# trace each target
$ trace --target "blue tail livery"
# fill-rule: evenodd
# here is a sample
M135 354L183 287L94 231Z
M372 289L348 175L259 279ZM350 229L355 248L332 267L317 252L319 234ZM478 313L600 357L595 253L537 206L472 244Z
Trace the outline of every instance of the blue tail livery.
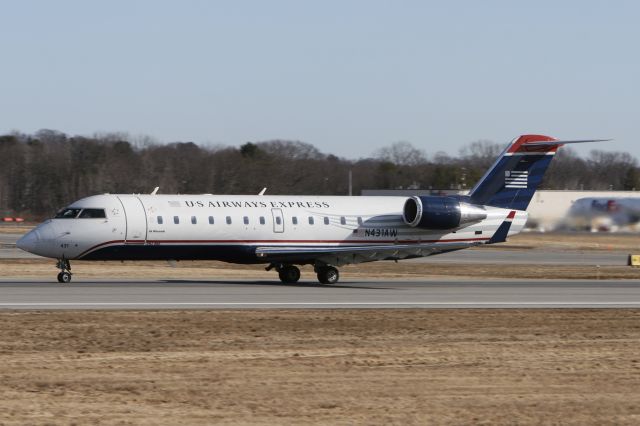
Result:
M470 192L469 199L473 204L485 205L507 209L526 210L535 192L539 186L550 163L559 147L565 144L606 141L605 139L561 141L551 137L542 135L522 135L511 142L502 153L496 161Z

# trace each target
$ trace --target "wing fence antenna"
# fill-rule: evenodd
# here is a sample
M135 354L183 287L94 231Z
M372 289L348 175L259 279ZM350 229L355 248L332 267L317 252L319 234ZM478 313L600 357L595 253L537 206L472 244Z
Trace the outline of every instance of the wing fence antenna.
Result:
M258 195L261 196L263 196L265 193L267 189L265 186L259 193Z
M159 187L155 187L153 191L152 191L150 195L156 195L159 189Z

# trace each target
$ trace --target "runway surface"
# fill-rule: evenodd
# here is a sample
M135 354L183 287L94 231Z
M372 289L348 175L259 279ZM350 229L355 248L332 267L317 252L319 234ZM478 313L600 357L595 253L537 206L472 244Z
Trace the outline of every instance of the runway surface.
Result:
M519 264L544 265L616 266L623 266L628 264L628 253L611 251L612 252L598 251L564 250L534 249L506 249L483 247L475 249L462 250L429 257L408 260L411 262L473 264L504 264L508 265Z
M408 260L412 262L439 263L496 264L526 264L549 265L585 265L617 266L626 265L628 260L628 253L617 251L605 251L601 250L595 251L566 250L530 249L506 249L481 247L476 249L464 250L423 258ZM19 249L14 245L21 234L0 234L0 259L44 259Z
M440 281L396 281L390 282L366 281L346 281L334 286L324 286L309 282L295 285L286 285L270 281L200 281L190 280L118 282L114 281L75 282L70 284L49 282L0 280L0 309L233 309L256 308L625 308L640 308L640 281Z

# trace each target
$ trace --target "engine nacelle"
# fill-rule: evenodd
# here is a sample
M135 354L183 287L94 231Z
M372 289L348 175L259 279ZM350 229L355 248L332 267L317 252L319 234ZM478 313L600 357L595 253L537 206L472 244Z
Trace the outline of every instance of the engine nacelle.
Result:
M437 196L413 196L406 201L403 210L403 220L408 226L429 229L435 229L439 230L456 228L461 225L468 224L480 221L486 218L487 214L484 208L474 205L465 203L451 197Z

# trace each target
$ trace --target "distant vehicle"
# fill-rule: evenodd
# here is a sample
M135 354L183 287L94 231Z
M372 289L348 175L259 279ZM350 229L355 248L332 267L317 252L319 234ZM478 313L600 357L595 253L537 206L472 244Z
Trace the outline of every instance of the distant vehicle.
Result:
M557 149L567 143L591 142L596 140L562 141L543 135L524 135L512 141L468 195L444 196L380 197L263 196L264 190L257 196L233 195L156 195L157 187L151 195L98 195L76 201L22 237L17 243L18 247L29 252L58 260L58 282L71 281L71 260L214 260L250 264L267 263L267 270L275 269L283 283L296 283L300 277L298 265L313 264L319 282L334 285L339 279L338 266L380 260L395 260L428 256L475 246L502 242L523 228L527 219L526 209Z
M24 219L19 217L2 217L1 219L0 217L0 222L13 223L20 223L24 222Z
M640 224L640 198L589 197L576 200L571 207L564 222L566 226L575 229L591 230L592 232L603 231L616 231L622 229L630 229Z

